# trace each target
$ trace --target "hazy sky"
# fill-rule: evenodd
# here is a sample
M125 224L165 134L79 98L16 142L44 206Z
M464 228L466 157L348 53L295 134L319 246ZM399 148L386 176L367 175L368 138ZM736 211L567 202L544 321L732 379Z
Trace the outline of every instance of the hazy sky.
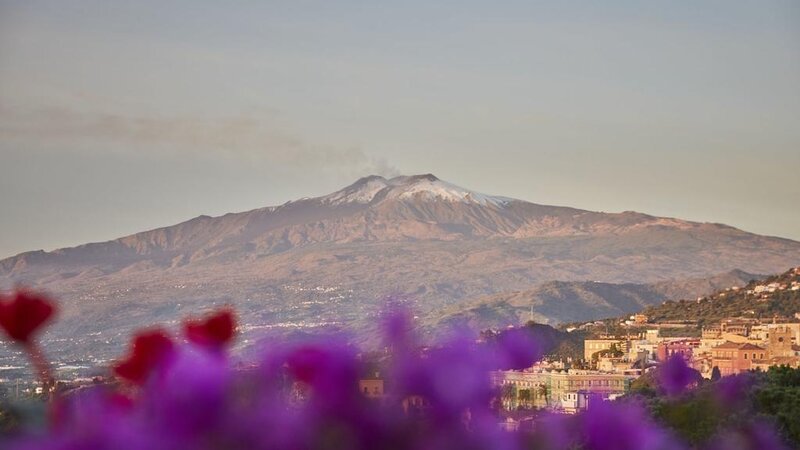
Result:
M240 211L331 192L366 174L431 173L466 188L538 202L605 211L634 210L701 221L722 222L754 232L800 239L800 1L784 1L476 2L466 1L340 2L70 1L0 0L0 256L104 240L181 221L199 215Z

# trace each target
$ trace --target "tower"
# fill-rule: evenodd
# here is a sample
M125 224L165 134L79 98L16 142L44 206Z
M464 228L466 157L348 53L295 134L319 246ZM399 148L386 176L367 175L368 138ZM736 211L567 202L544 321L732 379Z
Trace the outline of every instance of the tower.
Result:
M769 344L768 348L770 357L792 356L792 339L793 333L788 327L780 326L769 329Z

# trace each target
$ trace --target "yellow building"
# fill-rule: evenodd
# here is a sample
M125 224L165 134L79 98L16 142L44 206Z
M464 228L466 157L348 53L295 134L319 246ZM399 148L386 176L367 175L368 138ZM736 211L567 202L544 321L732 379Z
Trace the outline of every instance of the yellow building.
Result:
M617 339L588 339L584 341L584 359L588 361L592 359L593 355L598 352L611 349L612 345L622 352L627 352L628 348L625 340Z
M535 372L502 371L492 373L492 383L501 389L502 401L504 408L511 410L521 407L549 408L569 412L575 412L573 406L581 404L573 401L590 395L602 398L609 398L628 392L630 384L636 375L617 373L601 373L596 371L576 370L569 371Z

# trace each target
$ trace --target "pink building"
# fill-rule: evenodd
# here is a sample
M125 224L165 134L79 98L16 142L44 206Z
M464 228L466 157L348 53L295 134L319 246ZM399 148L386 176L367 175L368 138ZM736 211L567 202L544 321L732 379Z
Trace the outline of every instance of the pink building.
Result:
M665 361L674 354L681 354L687 362L691 362L695 350L700 346L700 339L681 339L683 340L671 341L667 341L659 343L657 349L656 354L658 361Z

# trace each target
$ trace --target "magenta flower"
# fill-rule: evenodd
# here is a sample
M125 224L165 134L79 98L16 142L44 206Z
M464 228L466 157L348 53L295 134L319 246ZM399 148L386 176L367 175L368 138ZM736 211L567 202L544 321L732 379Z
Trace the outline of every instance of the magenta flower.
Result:
M17 290L14 294L7 296L0 296L0 326L9 338L23 344L29 344L33 336L37 330L55 314L55 304L47 297L24 290Z
M229 310L221 310L203 319L197 320L189 320L184 323L184 332L187 339L195 344L217 348L222 347L232 342L235 334L236 326L233 312Z
M166 331L159 329L155 329L137 334L134 338L130 355L124 360L114 366L114 373L120 377L135 384L143 384L159 365L164 363L173 353L174 349L174 344Z

